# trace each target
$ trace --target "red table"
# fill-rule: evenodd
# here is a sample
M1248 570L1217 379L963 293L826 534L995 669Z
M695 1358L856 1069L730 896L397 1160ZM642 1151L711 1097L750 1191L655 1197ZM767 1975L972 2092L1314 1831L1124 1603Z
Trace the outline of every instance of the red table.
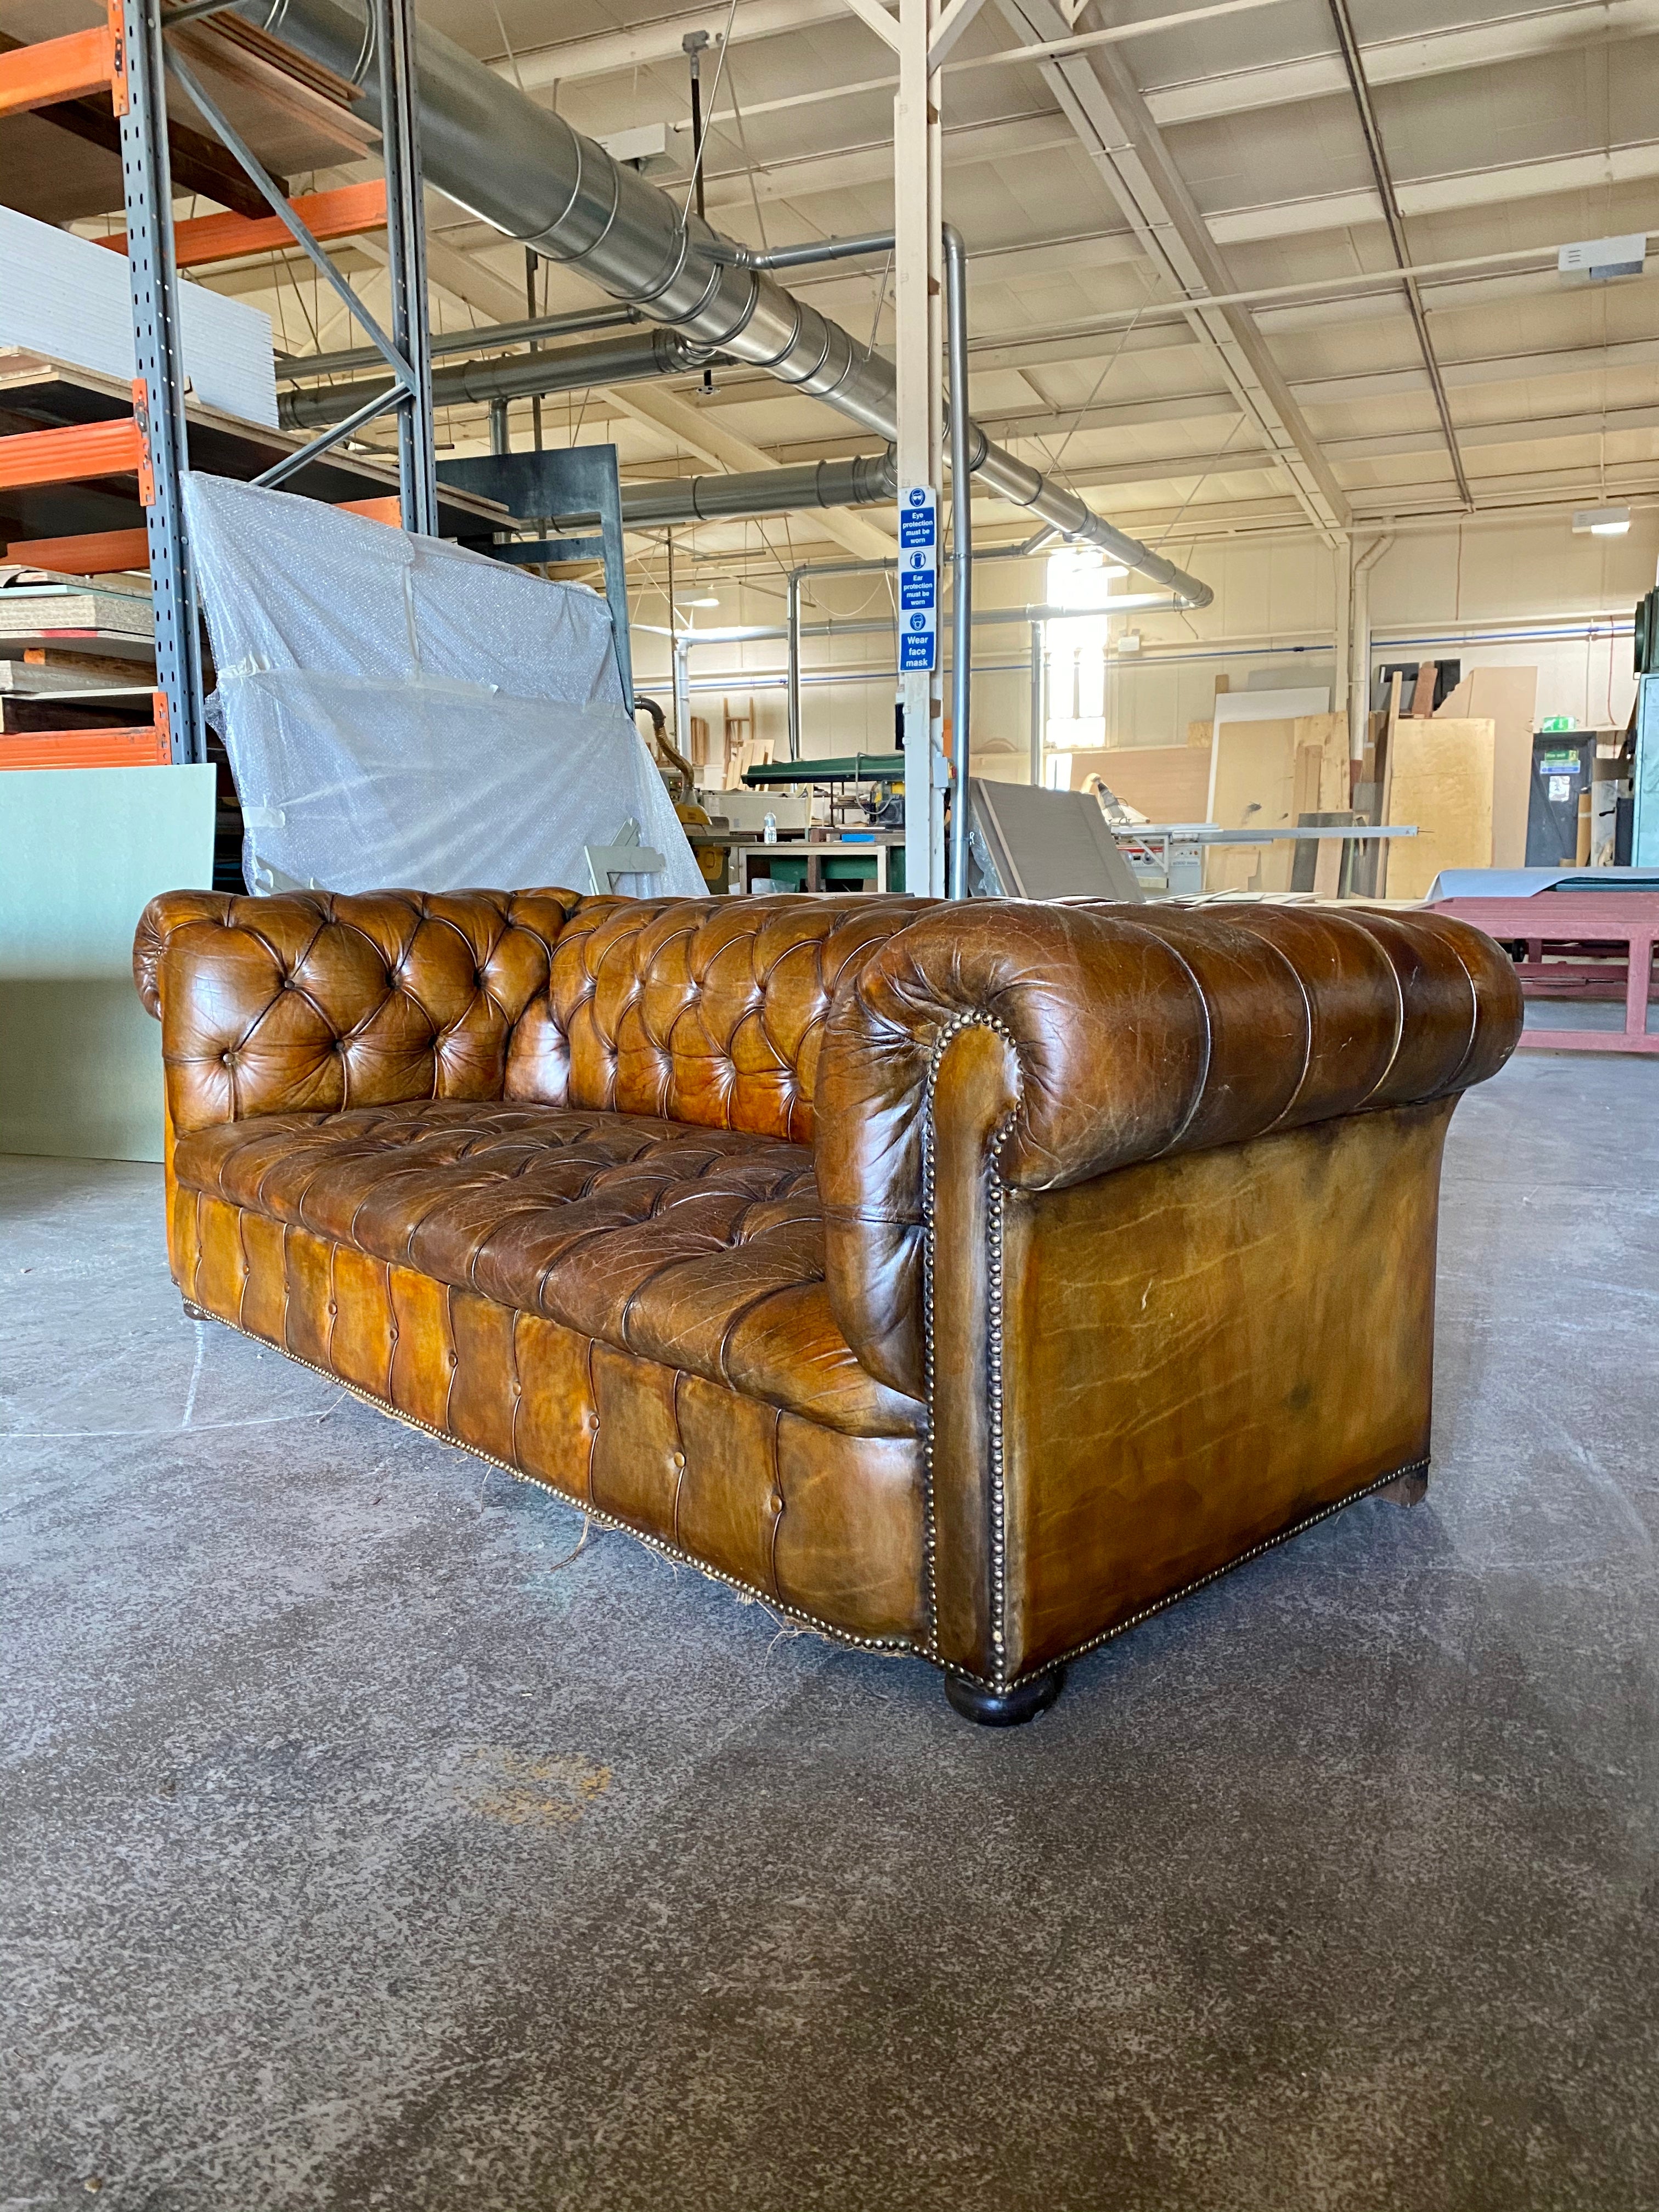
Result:
M1659 931L1659 891L1541 891L1526 898L1462 897L1437 902L1435 909L1470 921L1497 939L1526 943L1526 957L1516 964L1525 997L1624 1000L1626 1016L1624 1030L1527 1029L1520 1040L1522 1048L1659 1054L1659 1034L1646 1033L1647 1006L1653 990L1653 954ZM1546 947L1581 954L1594 947L1602 954L1598 959L1543 958ZM1624 962L1607 957L1623 950Z

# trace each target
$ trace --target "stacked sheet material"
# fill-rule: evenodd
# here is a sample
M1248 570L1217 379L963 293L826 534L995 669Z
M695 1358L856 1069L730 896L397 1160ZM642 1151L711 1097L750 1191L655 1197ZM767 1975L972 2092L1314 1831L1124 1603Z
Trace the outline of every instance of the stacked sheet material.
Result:
M125 254L0 206L0 349L13 348L130 383L136 373L129 267ZM198 403L246 421L275 428L278 422L270 319L260 310L182 278L179 292L185 370Z

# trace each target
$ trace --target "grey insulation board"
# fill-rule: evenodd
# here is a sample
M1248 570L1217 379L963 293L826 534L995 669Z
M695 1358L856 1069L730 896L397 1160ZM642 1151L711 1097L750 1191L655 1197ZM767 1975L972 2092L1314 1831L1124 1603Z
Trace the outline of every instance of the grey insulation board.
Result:
M969 887L988 895L1040 900L1080 896L1127 902L1142 902L1146 894L1117 847L1097 800L1091 793L1053 792L1026 786L969 778Z

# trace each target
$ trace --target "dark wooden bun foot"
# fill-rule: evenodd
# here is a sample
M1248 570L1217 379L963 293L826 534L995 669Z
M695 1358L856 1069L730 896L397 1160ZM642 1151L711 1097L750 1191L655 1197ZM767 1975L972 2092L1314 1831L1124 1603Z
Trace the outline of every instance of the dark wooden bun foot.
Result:
M951 1674L945 1677L945 1692L951 1705L958 1715L980 1725L992 1727L1012 1727L1031 1721L1055 1702L1063 1686L1066 1668L1056 1667L998 1692Z

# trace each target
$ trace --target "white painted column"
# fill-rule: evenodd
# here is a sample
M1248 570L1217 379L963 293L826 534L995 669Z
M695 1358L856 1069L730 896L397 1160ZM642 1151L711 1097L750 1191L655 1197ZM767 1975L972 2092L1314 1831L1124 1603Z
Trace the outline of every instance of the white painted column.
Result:
M1347 717L1350 682L1350 656L1349 641L1352 611L1352 571L1353 554L1351 534L1342 532L1333 555L1333 574L1334 605L1334 656L1332 710L1336 714Z
M897 444L896 462L900 487L927 483L941 489L942 438L941 136L937 103L938 80L928 76L928 49L939 10L938 0L900 0L898 30L899 85L894 105ZM942 896L945 888L943 817L945 772L940 680L938 665L932 672L907 672L900 678L905 719L906 875L908 891Z
M1371 568L1394 543L1390 533L1379 536L1361 553L1356 538L1352 564L1352 592L1348 643L1349 672L1348 708L1351 757L1362 758L1369 727L1370 666L1370 575Z

